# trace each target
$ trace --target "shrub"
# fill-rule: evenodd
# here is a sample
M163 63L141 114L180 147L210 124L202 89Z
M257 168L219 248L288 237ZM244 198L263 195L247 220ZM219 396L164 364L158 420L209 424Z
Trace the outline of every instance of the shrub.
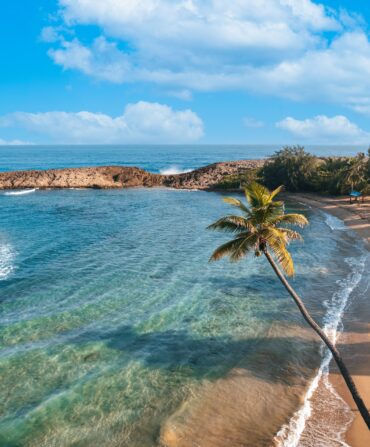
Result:
M306 152L302 146L288 146L276 152L272 157L271 163L267 163L261 170L261 178L263 183L270 188L274 188L283 184L288 191L309 191L315 189L314 178L317 171L323 161Z
M232 189L242 189L252 182L257 180L260 169L249 169L242 173L230 175L225 176L215 187L217 189L229 190Z

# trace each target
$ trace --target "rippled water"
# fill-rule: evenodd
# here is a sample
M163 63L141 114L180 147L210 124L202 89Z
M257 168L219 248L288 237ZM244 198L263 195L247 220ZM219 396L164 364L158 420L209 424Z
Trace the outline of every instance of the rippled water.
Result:
M224 235L207 232L204 227L229 210L217 193L138 189L114 191L80 190L41 191L15 196L0 194L0 342L0 446L110 446L147 447L162 444L168 446L269 446L275 434L288 421L302 401L308 383L320 362L319 346L263 259L250 259L237 264L207 262L212 249L224 240ZM306 211L312 223L305 231L305 244L291 246L298 270L293 283L317 318L326 322L327 302L343 288L338 281L350 275L353 267L342 258L357 259L363 252L349 232L331 230L323 215ZM355 289L350 299L357 298Z

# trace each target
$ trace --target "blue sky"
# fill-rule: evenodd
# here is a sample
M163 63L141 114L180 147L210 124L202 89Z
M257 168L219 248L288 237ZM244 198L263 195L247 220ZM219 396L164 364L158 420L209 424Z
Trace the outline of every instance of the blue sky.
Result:
M369 37L370 7L360 0L315 2L308 0L136 0L37 0L11 0L3 3L0 18L0 53L2 62L0 73L0 143L248 143L357 144L362 146L370 144L370 44Z

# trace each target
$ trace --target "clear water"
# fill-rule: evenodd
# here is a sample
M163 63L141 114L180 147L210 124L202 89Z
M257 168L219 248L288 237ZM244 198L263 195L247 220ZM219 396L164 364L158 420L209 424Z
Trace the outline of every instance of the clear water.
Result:
M161 146L25 146L21 147L7 146L0 146L0 171L31 169L44 169L89 166L114 165L137 166L156 173L170 170L171 173L184 171L197 168L212 163L221 161L245 159L260 159L272 155L276 150L280 149L282 145L199 145L177 146L165 145ZM315 154L324 156L337 155L354 155L360 151L367 151L366 147L352 146L307 146L306 149Z
M272 437L297 409L309 379L320 362L319 350L293 305L262 258L252 258L237 264L207 262L212 249L226 239L223 235L207 232L205 226L229 211L217 193L177 191L161 189L134 189L117 191L89 190L36 191L25 195L0 195L0 446L110 446L147 447L159 444L189 446L202 439L201 446L270 445ZM323 215L305 209L312 224L304 231L305 245L295 244L291 246L298 273L293 283L320 322L327 316L327 302L343 287L338 281L352 273L352 267L342 259L357 259L363 252L350 233L331 229ZM33 161L15 157L3 169L32 165ZM179 158L169 162L186 168L197 161L182 162ZM202 411L202 402L207 402L209 414ZM47 167L57 165L62 160L54 159ZM180 443L177 430L184 434ZM136 165L146 158L141 154ZM64 164L75 163L66 157ZM357 299L355 289L350 299ZM152 164L152 171L160 166Z

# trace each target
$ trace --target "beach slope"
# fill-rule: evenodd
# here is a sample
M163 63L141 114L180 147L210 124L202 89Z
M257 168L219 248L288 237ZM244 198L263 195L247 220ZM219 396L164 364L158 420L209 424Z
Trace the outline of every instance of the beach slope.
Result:
M370 409L370 291L368 298L358 303L354 302L351 304L350 315L345 315L344 330L340 336L338 343L341 353L366 404ZM370 252L370 201L355 203L350 204L348 197L326 197L312 194L292 193L286 194L286 198L291 199L330 214L340 219L365 242L366 247ZM332 361L329 380L336 390L347 403L353 412L354 420L347 433L346 440L351 447L370 447L370 433L358 412L342 377Z

